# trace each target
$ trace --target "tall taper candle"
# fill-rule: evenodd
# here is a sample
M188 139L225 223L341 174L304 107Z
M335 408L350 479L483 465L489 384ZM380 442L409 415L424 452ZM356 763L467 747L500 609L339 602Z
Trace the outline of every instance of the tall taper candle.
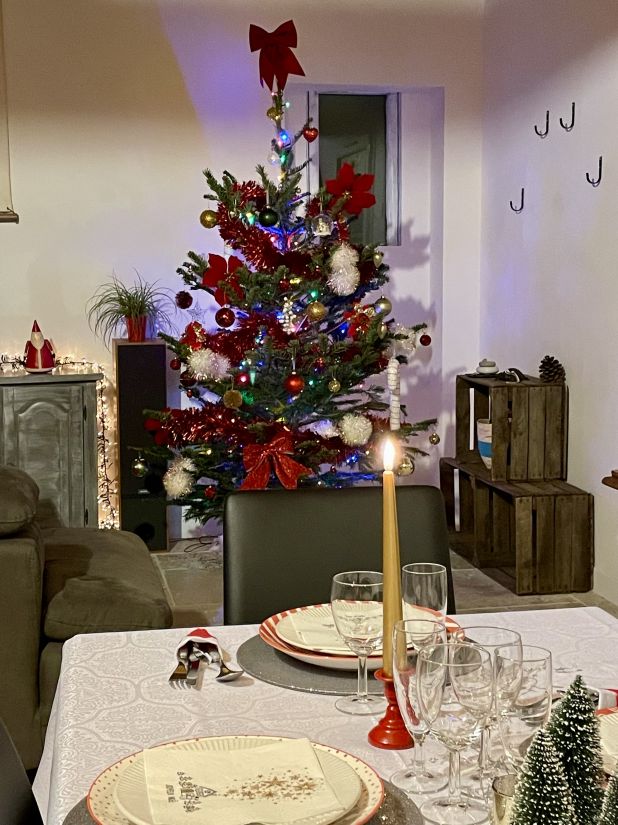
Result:
M392 676L392 635L395 622L402 619L401 572L397 516L395 478L393 470L395 449L391 441L386 440L384 450L383 495L383 579L384 583L383 604L383 671L386 676Z

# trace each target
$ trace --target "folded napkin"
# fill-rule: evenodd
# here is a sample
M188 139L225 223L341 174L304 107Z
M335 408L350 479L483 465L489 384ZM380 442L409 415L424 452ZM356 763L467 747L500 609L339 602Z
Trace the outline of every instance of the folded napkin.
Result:
M176 654L178 659L178 654L183 648L187 647L189 654L194 645L198 647L205 652L211 654L217 654L222 660L222 653L217 640L209 631L204 628L196 628L183 638L176 648Z
M618 689L606 689L592 688L597 692L599 696L597 705L598 709L613 708L618 706Z
M224 822L228 825L246 825L250 823L278 824L291 822L307 816L324 814L343 815L344 808L325 777L313 747L308 739L290 739L244 749L203 751L182 749L175 745L143 750L147 789L153 825L184 825L201 822Z
M297 613L289 613L287 619L294 630L299 641L317 651L323 649L350 654L350 649L338 634L331 612L327 615L320 615L314 612L301 610Z
M618 762L618 712L607 712L599 717L599 728L601 739L603 763L604 770L608 773L615 773Z

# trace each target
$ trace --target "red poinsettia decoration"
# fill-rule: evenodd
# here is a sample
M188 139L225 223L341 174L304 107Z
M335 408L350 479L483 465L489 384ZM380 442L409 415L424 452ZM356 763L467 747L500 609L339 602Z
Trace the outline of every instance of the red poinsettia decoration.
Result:
M371 174L357 174L351 164L346 162L340 168L336 178L327 180L325 185L328 193L333 196L330 207L343 198L342 210L351 215L358 215L363 209L373 206L377 200L369 190L373 185L375 176Z
M228 304L234 296L239 300L242 296L242 289L239 281L234 273L244 264L239 258L232 256L227 260L222 256L212 253L208 255L209 267L203 274L202 285L211 289L216 302L220 305ZM220 283L224 281L229 289L224 290Z

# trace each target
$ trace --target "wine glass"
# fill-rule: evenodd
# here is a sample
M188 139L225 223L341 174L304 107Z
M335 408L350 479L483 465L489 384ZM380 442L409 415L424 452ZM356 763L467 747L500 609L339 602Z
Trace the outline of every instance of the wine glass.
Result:
M413 752L414 758L413 765L398 771L390 777L390 782L408 793L423 794L443 789L446 779L436 775L426 768L424 758L423 747L428 731L427 725L419 711L416 676L419 651L428 645L443 644L448 640L444 623L434 619L412 619L395 622L393 633L393 676L399 709L407 729L413 738L414 744Z
M507 758L516 770L523 762L528 748L537 730L547 723L550 715L553 697L552 678L552 659L550 651L540 647L523 645L520 656L514 655L512 647L495 649L495 689L498 726Z
M411 563L402 567L402 585L403 619L419 618L419 613L415 608L428 608L438 613L441 617L446 615L447 608L448 588L447 570L444 565L433 563Z
M349 571L338 573L333 577L331 591L331 608L337 631L347 645L358 656L358 686L356 695L342 697L334 704L340 711L355 715L367 715L376 713L386 708L384 696L369 696L367 686L367 657L381 646L383 633L383 573L373 571Z
M521 658L522 644L520 633L506 628L479 625L466 627L460 631L466 641L480 645L492 655L492 660L495 667L495 652L499 649L505 656L509 650L514 660ZM488 772L495 773L494 769L489 763L489 754L491 743L491 730L497 726L497 712L494 698L492 711L485 726L481 729L478 763L478 777L480 781L480 793L486 795L490 789L483 787L483 781Z
M420 712L432 735L445 745L449 752L448 796L426 801L421 808L422 815L429 821L451 825L469 825L482 822L487 818L488 808L484 801L462 796L460 777L460 752L471 744L485 724L491 712L493 699L493 668L491 654L480 646L465 642L453 642L422 648L419 653L417 675L417 686Z

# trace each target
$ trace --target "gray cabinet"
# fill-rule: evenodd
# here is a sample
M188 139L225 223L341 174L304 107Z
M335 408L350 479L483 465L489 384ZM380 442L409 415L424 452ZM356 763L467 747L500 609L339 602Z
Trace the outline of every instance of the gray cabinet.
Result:
M98 522L96 381L103 376L97 373L83 374L40 374L0 375L0 463L19 467L32 476L39 486L41 507L46 515L55 513L66 526L96 526Z

